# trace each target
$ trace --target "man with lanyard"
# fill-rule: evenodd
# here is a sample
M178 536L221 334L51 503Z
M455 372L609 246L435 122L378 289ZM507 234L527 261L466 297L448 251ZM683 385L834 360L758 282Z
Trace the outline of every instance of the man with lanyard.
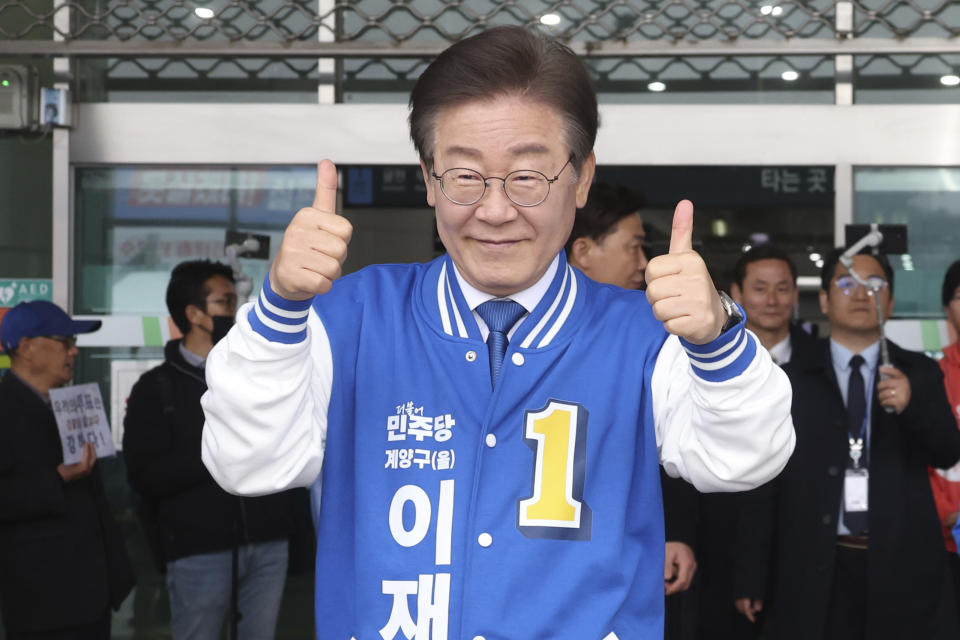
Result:
M315 201L293 217L257 302L240 309L237 325L208 356L203 459L215 479L234 493L267 493L295 485L310 486L323 470L316 601L317 637L395 640L552 638L562 640L662 639L664 541L658 465L706 490L741 490L766 482L783 468L793 446L786 377L745 330L739 308L715 289L704 262L692 249L692 205L685 200L677 207L669 253L648 263L646 293L596 284L568 265L562 250L593 177L598 109L588 74L576 55L554 40L520 28L499 27L460 41L436 58L418 80L411 97L410 127L440 237L448 253L426 264L378 265L338 279L353 228L336 211L337 171L330 161L320 163Z
M877 299L886 319L893 308L893 272L884 256L855 255L851 269L870 286L864 286L840 263L838 249L827 256L821 273L820 307L830 320L830 338L803 352L795 352L786 368L793 387L793 416L797 432L796 452L774 485L766 510L757 510L742 530L754 537L744 545L753 549L756 564L774 562L765 572L772 577L767 606L766 632L777 639L955 638L957 632L944 567L939 524L926 473L927 464L948 468L960 458L960 436L944 396L942 376L934 361L888 342L891 365L882 365Z

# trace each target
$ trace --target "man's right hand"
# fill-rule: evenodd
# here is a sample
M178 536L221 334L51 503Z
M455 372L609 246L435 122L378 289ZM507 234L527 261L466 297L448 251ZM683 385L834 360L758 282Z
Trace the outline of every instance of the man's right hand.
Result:
M756 615L762 611L763 607L763 601L760 599L753 599L744 597L746 598L739 598L734 601L734 605L738 612L747 618L752 623L756 623Z
M90 475L97 458L96 449L92 443L86 442L83 446L82 456L80 461L69 465L65 464L61 464L57 467L57 471L65 483L72 482Z
M335 165L330 160L323 160L318 167L318 177L313 205L297 212L285 231L281 246L274 260L269 273L270 285L274 292L287 300L304 300L329 291L333 283L341 274L341 267L347 255L347 249L352 233L352 226L348 220L336 213L337 173Z

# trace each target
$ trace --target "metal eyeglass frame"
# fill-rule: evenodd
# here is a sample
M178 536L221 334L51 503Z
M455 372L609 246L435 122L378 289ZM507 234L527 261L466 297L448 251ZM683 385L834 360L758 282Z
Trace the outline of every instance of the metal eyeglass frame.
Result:
M442 194L452 203L462 206L469 206L480 202L486 194L489 180L496 179L501 180L505 196L515 205L523 207L533 207L542 204L549 195L551 185L557 181L567 166L571 164L574 157L571 153L568 159L552 179L548 177L540 171L523 169L512 171L503 177L489 176L484 176L475 170L464 167L454 167L448 169L438 176L435 171L431 170L432 177L439 181ZM512 198L506 188L507 180L515 173L535 173L543 177L547 184L547 189L543 197L535 203L525 204L518 202ZM477 175L482 179L484 187L477 198L469 202L462 202L455 200L446 193L443 184L443 176L456 170L469 171Z

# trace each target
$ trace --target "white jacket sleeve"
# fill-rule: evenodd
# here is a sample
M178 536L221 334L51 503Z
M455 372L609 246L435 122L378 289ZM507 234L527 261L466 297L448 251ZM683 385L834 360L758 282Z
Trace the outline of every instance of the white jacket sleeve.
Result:
M754 334L740 324L711 343L699 346L684 342L672 335L667 339L657 358L651 384L654 418L661 463L669 475L686 479L702 492L749 490L769 481L782 471L794 449L795 434L791 417L792 392L788 377L773 361Z
M238 313L237 323L209 354L206 366L208 389L201 402L206 418L202 436L202 460L216 481L228 492L244 495L262 495L297 486L310 486L317 478L323 461L329 401L332 387L333 365L330 343L321 321L310 308L284 309L272 304L262 292L259 301L244 306Z

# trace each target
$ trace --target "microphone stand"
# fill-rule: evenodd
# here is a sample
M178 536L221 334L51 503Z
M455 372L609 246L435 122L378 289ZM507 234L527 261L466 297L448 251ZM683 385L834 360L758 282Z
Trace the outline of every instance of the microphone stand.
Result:
M243 272L242 267L239 261L239 256L248 253L254 253L259 250L260 244L257 239L248 237L241 243L237 243L226 246L224 250L225 257L229 265L232 269L235 282L235 286L238 302L238 308L248 301L253 289L253 285L252 278L247 274Z
M853 267L853 256L868 246L875 248L879 247L883 239L883 235L877 224L872 223L870 232L851 246L840 256L839 261L859 285L873 292L873 297L876 303L880 343L881 366L891 366L887 341L885 335L885 322L880 294L880 286L872 285L855 271ZM891 407L883 407L887 413L891 413L895 410ZM880 380L887 379L887 375L880 373Z

